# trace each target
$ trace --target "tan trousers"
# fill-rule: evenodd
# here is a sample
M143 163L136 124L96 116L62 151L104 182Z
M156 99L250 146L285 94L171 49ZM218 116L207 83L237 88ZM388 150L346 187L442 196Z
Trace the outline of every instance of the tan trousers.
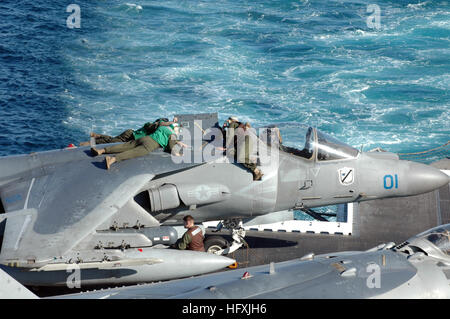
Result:
M105 154L120 153L115 156L117 162L133 158L144 156L160 147L160 146L154 139L149 136L145 136L137 140L130 141L125 143L105 148Z

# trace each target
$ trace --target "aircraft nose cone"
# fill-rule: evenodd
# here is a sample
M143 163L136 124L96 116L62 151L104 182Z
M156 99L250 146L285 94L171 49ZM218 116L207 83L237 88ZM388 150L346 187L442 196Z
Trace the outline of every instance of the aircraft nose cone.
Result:
M410 168L408 174L408 181L409 189L410 193L417 194L427 193L440 188L448 184L450 180L448 175L437 169L428 165L417 163L411 163Z

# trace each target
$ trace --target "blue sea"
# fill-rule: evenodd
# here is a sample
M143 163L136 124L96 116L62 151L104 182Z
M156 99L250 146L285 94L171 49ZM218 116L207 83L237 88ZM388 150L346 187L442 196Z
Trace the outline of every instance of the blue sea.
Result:
M353 146L367 150L378 147L395 152L417 152L440 146L450 140L450 5L448 1L396 0L388 1L358 0L350 1L298 0L294 1L258 0L252 1L210 0L198 1L166 0L162 1L72 0L0 0L0 156L54 149L87 140L89 132L116 134L128 128L138 128L146 121L179 113L218 112L221 121L234 114L258 127L272 123L298 123L314 126ZM68 28L67 19L72 13L65 11L71 3L80 7L80 28ZM375 21L370 5L379 7L379 24L375 27L367 21ZM296 140L291 138L285 142L296 145Z

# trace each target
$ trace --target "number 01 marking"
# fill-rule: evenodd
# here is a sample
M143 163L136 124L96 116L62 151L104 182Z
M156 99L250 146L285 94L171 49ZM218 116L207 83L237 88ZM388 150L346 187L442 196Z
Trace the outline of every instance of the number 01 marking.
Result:
M384 178L384 188L387 189L392 189L394 186L397 190L398 188L398 176L396 173L394 176L390 175L385 175Z

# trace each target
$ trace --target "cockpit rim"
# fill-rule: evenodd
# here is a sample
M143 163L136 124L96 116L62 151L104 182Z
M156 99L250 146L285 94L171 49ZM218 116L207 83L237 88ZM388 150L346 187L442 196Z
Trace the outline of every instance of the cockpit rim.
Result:
M450 223L444 224L433 227L411 237L401 245L398 247L401 251L405 250L406 252L410 248L413 252L418 251L422 252L429 256L443 260L446 262L450 261L450 249L445 252L443 251L443 247L430 240L428 237L434 234L440 234L443 232L436 232L437 229L442 228L447 229L445 230L450 231Z
M362 152L356 148L337 139L340 143L351 148L356 151L356 155L352 157L334 159L324 160L320 160L318 157L319 140L318 136L318 132L327 136L329 135L323 132L314 126L307 126L308 132L311 128L314 135L313 148L313 152L311 157L309 158L293 153L288 152L283 150L281 150L283 153L303 159L303 160L318 163L332 163L348 161L358 159ZM303 150L294 147L288 146L283 147L288 147L296 150L300 152ZM268 128L272 125L265 127ZM274 125L277 127L275 123ZM280 129L281 135L282 133Z

